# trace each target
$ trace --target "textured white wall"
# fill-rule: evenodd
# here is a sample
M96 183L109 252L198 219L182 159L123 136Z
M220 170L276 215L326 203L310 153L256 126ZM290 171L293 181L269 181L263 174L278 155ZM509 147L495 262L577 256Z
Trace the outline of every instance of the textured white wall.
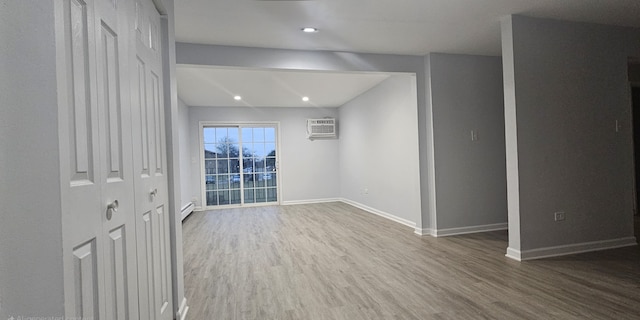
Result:
M311 141L306 138L306 119L311 118L337 117L338 111L334 108L261 108L239 107L189 107L190 152L191 172L189 180L191 191L189 198L194 197L198 199L198 207L202 204L200 178L201 173L199 131L199 121L244 122L252 121L265 122L280 122L280 158L281 190L280 198L281 202L290 202L310 200L333 199L339 197L338 152L338 140L317 140Z
M339 108L340 112L340 182L341 197L415 223L421 219L419 154L418 147L418 126L415 77L408 75L393 75L388 79Z

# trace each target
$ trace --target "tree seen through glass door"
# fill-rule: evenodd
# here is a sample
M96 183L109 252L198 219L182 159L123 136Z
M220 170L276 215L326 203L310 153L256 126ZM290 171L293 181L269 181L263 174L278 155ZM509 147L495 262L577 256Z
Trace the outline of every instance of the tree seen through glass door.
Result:
M239 139L239 128L204 128L205 178L206 202L207 206L239 204L241 200L239 162L240 164Z

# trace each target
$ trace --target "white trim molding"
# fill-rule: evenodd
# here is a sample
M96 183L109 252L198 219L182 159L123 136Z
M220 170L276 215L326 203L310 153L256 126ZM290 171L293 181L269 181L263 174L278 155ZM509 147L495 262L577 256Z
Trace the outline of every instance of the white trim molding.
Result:
M414 234L421 236L429 235L433 236L433 230L430 228L420 228L416 227L414 231Z
M521 251L510 247L508 247L505 256L511 259L518 261L522 261L521 255Z
M282 201L282 205L287 205L285 206L293 205L314 204L320 203L339 202L342 200L338 198L326 198L324 199L316 199L302 200Z
M482 225L470 226L451 228L437 229L431 230L431 235L435 237L451 236L456 235L485 232L503 230L508 230L508 223L499 223L497 224L492 224Z
M637 241L635 237L627 237L623 238L580 243L525 250L519 250L511 248L507 249L506 257L519 261L538 259L552 257L568 255L588 252L612 249L638 245Z
M398 217L394 215L374 208L369 207L360 203L348 199L342 198L339 200L342 202L363 210L368 212L390 220L404 225L410 227L414 229L416 228L416 223L403 218Z
M185 320L187 316L189 310L189 306L187 304L187 299L185 298L183 298L178 311L176 314L176 319L179 320Z

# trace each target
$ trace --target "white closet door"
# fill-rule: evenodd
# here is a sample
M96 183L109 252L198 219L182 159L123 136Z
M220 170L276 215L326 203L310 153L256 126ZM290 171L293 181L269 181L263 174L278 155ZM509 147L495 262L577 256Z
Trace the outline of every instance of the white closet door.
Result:
M96 21L97 41L96 45L97 69L97 87L100 131L100 162L102 193L102 203L113 206L103 216L103 246L105 281L105 302L106 319L136 319L138 315L138 296L135 221L134 176L133 172L131 134L131 113L128 62L128 29L127 16L134 16L126 11L133 11L133 6L114 0L96 0Z
M151 0L136 0L134 23L131 29L130 47L132 51L130 68L131 72L132 110L135 188L138 267L140 318L157 320L173 318L171 276L169 219L164 110L162 76L162 61L160 39L160 15Z
M56 3L56 22L59 106L59 116L61 184L64 280L64 293L65 313L67 317L101 319L105 318L104 271L103 246L103 216L107 213L106 204L101 202L101 191L102 171L100 165L99 116L96 90L96 38L94 12L94 2L79 0L63 0Z
M60 0L56 6L58 59L60 94L59 109L63 219L63 252L64 256L65 312L67 317L81 319L134 319L138 317L136 249L132 156L129 87L127 67L128 28L126 7L112 0ZM133 12L133 5L128 10Z

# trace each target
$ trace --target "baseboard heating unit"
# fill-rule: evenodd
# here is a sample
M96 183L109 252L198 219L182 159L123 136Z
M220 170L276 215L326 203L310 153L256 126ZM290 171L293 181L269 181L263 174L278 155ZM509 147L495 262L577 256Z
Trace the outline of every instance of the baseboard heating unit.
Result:
M181 212L181 221L184 220L187 216L193 212L195 208L195 204L193 202L189 202L189 203L182 207Z

